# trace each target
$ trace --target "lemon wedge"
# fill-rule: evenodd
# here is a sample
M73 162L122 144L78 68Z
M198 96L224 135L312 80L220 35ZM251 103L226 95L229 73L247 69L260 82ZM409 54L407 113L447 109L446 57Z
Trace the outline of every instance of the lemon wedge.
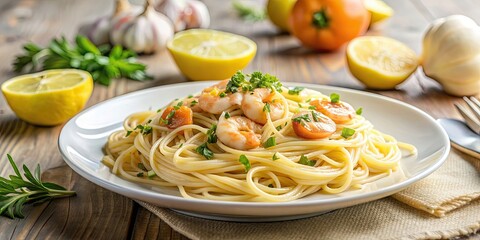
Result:
M418 57L414 51L399 41L387 37L375 36L363 36L353 40L348 44L346 53L348 66L351 73L368 87L374 89L392 89L397 85L406 80L416 69L419 63Z
M37 73L19 76L6 81L1 85L1 89L9 105L19 118L25 121L36 125L49 126L57 125L63 123L76 114L82 109L88 100L93 90L93 81L91 75L85 71L73 69L61 69L57 70L50 70Z
M230 33L207 29L193 29L191 30L183 31L176 34L173 39L168 42L167 47L177 65L182 73L192 80L219 80L229 78L237 71L245 68L255 55L257 47L253 41L245 37Z
M366 8L371 14L371 24L379 22L388 18L392 16L394 12L393 9L384 2L380 0L366 0L364 3Z

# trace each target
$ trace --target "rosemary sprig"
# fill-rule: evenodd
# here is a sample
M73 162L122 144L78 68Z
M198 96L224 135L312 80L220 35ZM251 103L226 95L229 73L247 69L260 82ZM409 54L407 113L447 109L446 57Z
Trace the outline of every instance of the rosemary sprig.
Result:
M0 177L0 215L1 215L11 218L24 218L23 209L25 205L30 203L37 204L45 202L52 199L73 196L77 193L73 191L68 191L63 187L53 183L41 181L41 174L40 167L38 164L33 174L27 166L23 164L23 174L26 179L23 178L17 166L11 156L7 153L7 157L16 175L10 175L8 179Z
M266 19L267 15L265 9L262 9L240 3L239 1L234 1L232 4L238 15L242 18L247 21L254 22L262 21Z

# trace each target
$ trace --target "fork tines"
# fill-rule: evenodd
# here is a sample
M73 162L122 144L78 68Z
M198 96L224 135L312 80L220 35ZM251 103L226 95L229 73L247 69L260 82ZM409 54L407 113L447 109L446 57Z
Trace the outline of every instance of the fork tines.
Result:
M466 102L469 107L471 111L468 111L465 107L461 106L463 105L455 104L455 106L465 120L466 123L475 133L480 134L480 101L472 96L473 97L467 98L469 97L463 97L464 101Z

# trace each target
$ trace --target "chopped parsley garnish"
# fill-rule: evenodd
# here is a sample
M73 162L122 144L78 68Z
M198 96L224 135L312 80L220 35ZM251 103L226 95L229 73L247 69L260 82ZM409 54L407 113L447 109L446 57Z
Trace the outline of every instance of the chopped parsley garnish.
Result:
M170 124L174 115L175 115L175 110L171 110L173 111L170 111L168 115L167 115L165 120L167 120L167 124Z
M179 108L183 105L183 101L179 101L181 102L178 102L176 106L174 106L175 111L176 110L181 109Z
M307 103L311 102L312 99L310 98L307 100L306 101Z
M243 164L245 167L245 172L248 172L251 167L250 163L248 159L245 155L242 154L239 159L239 162Z
M271 112L270 108L270 104L269 103L265 103L264 107L263 108L263 112Z
M226 97L226 96L225 92L223 92L218 95L222 98Z
M338 103L340 101L340 97L339 94L335 93L333 93L330 95L330 99L331 103Z
M199 101L194 100L190 103L190 107L191 107L195 106L198 102Z
M231 117L229 113L227 111L224 116L226 120L227 119Z
M361 107L357 109L356 112L357 115L361 115L363 111L363 110Z
M135 130L139 129L140 130L140 134L141 133L144 135L150 134L152 131L153 130L151 126L145 125L138 125L133 129Z
M271 136L273 137L268 138L266 142L263 143L264 148L268 148L276 145L276 141L275 137Z
M185 143L181 143L179 146L180 149L184 144Z
M303 154L300 158L299 162L297 163L304 165L310 166L314 166L316 162L317 161L310 160L304 155Z
M203 144L196 148L195 151L206 158L207 159L212 159L214 155L214 153L208 148L207 143L203 143Z
M308 115L309 114L303 114L305 115L301 115L292 119L293 122L302 123L302 120L306 122L310 122L311 120Z
M152 170L151 170L147 172L147 176L148 178L152 178L157 175L156 174L153 170Z
M354 135L355 131L354 129L348 128L345 127L344 129L343 127L342 131L341 136L345 138L348 138Z
M303 108L303 106L299 103L297 103L297 104L299 108Z
M275 161L279 159L279 157L275 155L278 153L276 153L272 156L272 160Z
M257 88L267 88L281 92L282 85L278 79L274 76L268 74L264 74L258 71L251 74L245 74L240 71L237 71L230 80L227 84L226 89L226 93L235 93L240 91L243 92L252 91Z
M162 112L162 108L159 108L157 111L158 114L161 110Z
M127 137L134 131L128 130L125 136L126 137Z
M293 89L289 89L288 94L291 95L299 95L299 94L303 89L304 91L304 87L294 87Z
M137 166L138 168L144 171L148 171L146 167L145 167L143 163L138 163Z
M279 131L282 129L282 126L280 125L276 127L276 130Z
M138 172L136 176L139 177L144 177L144 173L143 172L139 172L139 174Z
M188 95L188 98L193 98L193 95L189 94L191 95Z
M309 106L308 109L311 110L316 110L316 107L314 106Z
M217 142L217 138L216 133L217 125L215 124L213 124L209 130L207 132L207 142L210 143L215 143Z
M315 122L319 122L319 119L322 118L322 115L316 111L312 111L312 117Z
M273 184L269 184L268 186L269 188L273 188L274 187Z

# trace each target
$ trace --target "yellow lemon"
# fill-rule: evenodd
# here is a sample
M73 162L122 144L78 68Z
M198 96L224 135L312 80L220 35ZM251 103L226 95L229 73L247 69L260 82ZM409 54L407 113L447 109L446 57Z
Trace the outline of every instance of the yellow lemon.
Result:
M384 2L381 0L365 0L365 6L367 9L371 14L371 24L374 23L384 20L392 16L394 12L393 9Z
M348 44L346 53L348 66L351 73L368 87L374 89L392 89L397 85L406 80L416 69L419 63L418 57L414 51L399 41L387 37L375 36L363 36L353 40Z
M192 80L218 80L230 78L235 72L246 67L256 54L257 45L253 41L245 37L230 33L207 29L190 29L192 30L183 31L176 34L173 39L168 42L167 47L177 65L182 73Z
M288 21L291 11L293 7L297 0L269 0L267 4L267 10L268 16L272 23L282 30L287 31L289 30Z
M36 125L49 126L57 125L63 123L76 114L83 108L91 95L93 88L93 81L91 75L85 71L73 69L57 69L19 76L6 81L1 85L1 89L11 109L15 112L17 116L25 121Z

